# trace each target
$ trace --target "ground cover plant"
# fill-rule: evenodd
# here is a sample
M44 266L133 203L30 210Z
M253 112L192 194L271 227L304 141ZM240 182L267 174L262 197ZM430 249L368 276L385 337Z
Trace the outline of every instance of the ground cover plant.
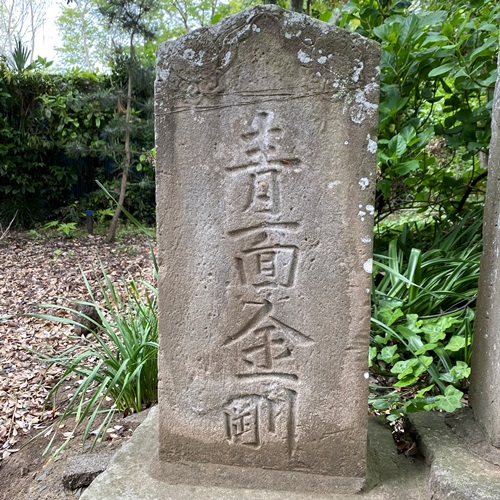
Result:
M105 245L101 235L75 237L70 239L52 232L45 232L35 235L10 229L7 238L0 243L2 266L0 270L0 347L1 353L0 384L0 460L9 454L9 449L17 449L24 436L34 429L51 422L52 408L43 415L41 410L48 393L63 372L59 366L47 367L33 351L58 354L76 344L83 345L84 339L73 331L72 325L45 321L25 314L45 312L38 309L38 304L47 303L74 306L77 301L89 301L88 292L81 273L83 269L97 299L101 300L95 269L99 270L101 262L114 286L121 290L125 283L119 278L132 276L137 284L142 280L154 283L153 271L146 238L133 231L120 230L116 244L112 246Z
M412 235L407 224L398 236L386 242L386 251L375 255L374 266L373 308L370 356L371 371L382 383L372 386L371 406L374 410L386 413L389 420L394 420L407 412L433 409L451 411L461 407L470 369L473 323L479 273L479 264L482 247L481 239L482 217L481 209L468 213L454 225L440 223L437 232L434 227L432 240L425 242L425 230L414 230ZM414 246L417 241L424 249Z

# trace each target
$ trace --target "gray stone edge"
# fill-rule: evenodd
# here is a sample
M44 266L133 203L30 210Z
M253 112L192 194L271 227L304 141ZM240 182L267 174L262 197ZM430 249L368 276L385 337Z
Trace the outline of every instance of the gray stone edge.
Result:
M489 500L500 499L500 468L490 463L473 453L464 440L459 438L446 423L446 414L435 412L418 412L408 417L412 430L416 436L420 449L424 455L430 467L430 477L429 484L432 500L450 499L457 500Z
M192 473L197 482L196 474L206 480L209 474L220 467L210 464L166 464L160 471L161 477L169 477L168 482L151 477L150 473L151 463L156 460L158 436L158 406L152 408L146 420L138 427L129 441L114 455L107 470L96 478L89 488L81 496L81 500L112 499L130 500L134 499L149 500L161 498L167 500L172 499L181 500L189 498L220 499L234 497L234 489L217 485L205 485L199 484L191 485L183 484ZM350 487L349 478L326 478L322 476L316 476L317 480L325 481L325 485L332 488L330 493L312 492L313 496L306 492L300 493L289 491L274 491L250 489L238 489L238 498L251 498L255 500L277 500L285 498L293 500L340 498L337 493L342 494L342 498L356 498L343 491L345 483ZM221 466L219 471L228 475L236 474L238 467ZM277 473L286 481L293 479L294 473ZM360 490L364 481L355 477L356 488ZM285 485L292 488L298 486L296 478L294 484L285 482ZM253 474L272 473L278 472L257 470ZM314 476L309 474L298 474L302 476ZM160 497L158 492L163 492ZM339 479L343 480L335 484Z
M108 466L113 454L108 452L109 453L91 454L86 454L73 457L67 463L63 473L62 482L65 488L72 490L89 486L96 477L104 471L105 471Z
M428 499L427 484L427 473L422 478L422 470L403 457L397 455L389 432L378 420L370 419L369 424L369 448L371 479L368 483L371 488L380 475L380 484L371 490L357 494L309 493L247 489L237 489L224 487L210 487L182 484L172 484L171 478L167 481L160 481L151 477L149 473L157 451L158 435L158 407L153 407L145 421L138 427L129 441L114 455L107 470L97 477L80 498L86 500L230 500L237 498L243 500L354 500L360 498L383 500L403 498L408 499Z

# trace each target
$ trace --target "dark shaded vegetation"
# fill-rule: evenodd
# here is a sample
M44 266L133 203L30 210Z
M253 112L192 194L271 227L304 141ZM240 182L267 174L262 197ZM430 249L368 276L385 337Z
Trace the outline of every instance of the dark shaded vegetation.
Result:
M100 191L94 180L99 180L113 191L118 181L124 154L123 130L128 72L123 59L117 58L110 75L99 75L80 72L70 72L62 75L49 73L46 61L27 65L27 59L16 67L5 60L0 60L0 223L6 225L15 215L14 226L28 228L54 219L77 222L82 219L82 212L87 209L106 215L113 206ZM131 158L129 197L125 203L132 213L148 223L154 222L154 168L151 150L153 146L152 100L154 72L151 67L141 67L137 70L132 116L130 120Z

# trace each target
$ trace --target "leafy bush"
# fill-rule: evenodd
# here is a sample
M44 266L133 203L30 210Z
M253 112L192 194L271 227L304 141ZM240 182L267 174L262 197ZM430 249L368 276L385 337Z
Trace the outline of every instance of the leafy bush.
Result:
M433 242L429 248L424 250L406 245L407 230L403 230L399 238L389 241L387 253L375 255L372 330L370 353L370 363L373 374L391 382L393 390L388 391L387 386L372 387L378 394L369 401L373 408L380 411L390 411L389 419L397 419L401 413L423 409L439 409L450 411L460 407L463 394L460 390L465 384L470 372L471 347L474 315L474 304L477 293L481 247L482 218L480 210L469 213L442 237Z
M408 0L351 0L338 9L336 16L337 25L357 32L381 43L380 118L378 149L379 170L376 205L378 220L407 208L434 209L450 217L469 209L482 200L482 190L486 175L485 160L489 145L491 126L491 111L494 84L497 77L498 25L500 7L495 0L474 0L452 3L440 1L413 2Z
M7 225L17 211L15 225L28 228L58 217L55 211L96 190L95 179L110 180L118 178L123 161L124 91L110 75L72 72L64 74L50 74L41 65L13 66L0 56L0 224ZM131 179L135 186L136 198L130 206L138 208L132 211L151 220L154 203L152 186L154 182L154 168L141 162L141 155L151 149L154 141L152 119L153 72L144 70L143 84L134 100L133 117L130 124L132 155ZM84 207L97 210L106 206Z

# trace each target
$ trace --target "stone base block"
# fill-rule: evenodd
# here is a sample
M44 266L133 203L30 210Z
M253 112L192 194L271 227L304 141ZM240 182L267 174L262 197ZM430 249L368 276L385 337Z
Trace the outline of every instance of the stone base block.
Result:
M179 463L173 463L154 461L151 472L152 477L157 479L168 478L168 484L189 484L194 486L215 487L221 487L250 490L270 490L288 492L300 492L314 494L337 494L360 493L366 482L364 478L327 476L297 472L293 472L213 464Z
M422 412L411 415L409 419L413 430L417 437L420 449L425 456L430 468L430 486L432 500L452 499L457 500L491 500L500 499L500 450L493 447L488 444L480 428L474 420L470 409L464 409L451 415L434 412Z
M389 429L376 420L369 420L369 477L365 488L378 484L369 491L352 494L342 493L343 488L360 487L359 478L352 482L343 478L331 478L320 476L279 472L260 469L241 469L234 467L220 467L204 464L165 464L160 468L156 468L156 475L161 473L162 480L151 477L150 471L155 468L158 438L158 414L156 406L151 411L144 423L139 426L130 440L114 456L107 470L97 478L81 497L82 500L231 500L237 499L266 500L351 500L357 499L386 500L390 499L429 500L428 470L423 462L397 454ZM260 480L260 488L242 487L244 482Z
M96 477L104 471L105 471L109 464L112 454L108 453L104 453L100 454L86 454L74 457L71 458L66 467L63 476L62 481L65 488L72 490L89 486Z

